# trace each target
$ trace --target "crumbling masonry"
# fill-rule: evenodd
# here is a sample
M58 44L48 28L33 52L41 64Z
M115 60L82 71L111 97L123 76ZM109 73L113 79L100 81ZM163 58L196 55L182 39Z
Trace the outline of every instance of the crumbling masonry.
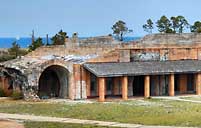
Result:
M23 57L13 60L5 62L0 64L0 87L5 90L7 95L11 94L13 90L18 90L23 92L25 99L52 98L50 97L77 99L98 98L99 101L104 101L108 98L121 98L126 101L129 97L142 96L146 98L153 96L162 96L167 95L171 96L183 94L201 94L201 34L154 34L152 35L148 35L135 42L122 43L115 40L111 36L102 37L98 37L81 40L75 39L66 39L66 44L62 46L49 46L41 47Z

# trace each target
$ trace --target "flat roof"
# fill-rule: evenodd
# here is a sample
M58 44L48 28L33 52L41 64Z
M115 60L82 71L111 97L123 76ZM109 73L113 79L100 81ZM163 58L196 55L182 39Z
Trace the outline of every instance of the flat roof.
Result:
M105 63L88 63L84 64L84 68L86 69L98 77L109 77L124 76L128 76L147 75L158 75L176 73L174 74L185 73L192 73L201 72L201 60L178 60L176 61L159 61L139 62L133 62Z

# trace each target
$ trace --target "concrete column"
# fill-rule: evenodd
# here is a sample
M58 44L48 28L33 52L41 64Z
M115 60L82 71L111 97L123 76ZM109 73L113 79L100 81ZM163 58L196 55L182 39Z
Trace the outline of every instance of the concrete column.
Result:
M86 85L87 91L86 89L87 93L87 97L91 96L91 78L90 74L91 76L90 72L87 71L86 74Z
M96 77L96 82L97 80L96 85L97 83L96 88L96 96L99 96L99 79L100 78Z
M174 96L174 74L170 74L169 77L169 90L168 93L169 91L169 96Z
M122 98L123 100L127 100L128 98L128 77L127 76L123 76L121 80L122 84Z
M73 65L74 79L74 87L75 85L74 89L75 91L73 92L75 92L74 96L75 94L74 99L81 99L81 69L79 64L75 64Z
M98 78L99 94L99 102L104 102L105 100L105 78Z
M144 82L144 97L146 98L150 97L150 76L148 74L146 77L145 75Z
M196 93L197 95L201 95L201 73L198 73L196 77Z
M86 90L87 92L86 82L87 70L83 68L85 67L81 67L81 97L82 99L86 99L87 97Z

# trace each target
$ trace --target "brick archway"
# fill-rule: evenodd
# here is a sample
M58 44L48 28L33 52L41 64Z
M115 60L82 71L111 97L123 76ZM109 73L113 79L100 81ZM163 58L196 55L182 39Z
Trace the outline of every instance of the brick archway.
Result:
M71 69L67 67L70 66L66 64L65 61L55 60L51 60L43 63L40 67L40 72L37 79L38 87L38 94L40 98L49 98L53 97L64 98L68 98L69 96L69 85L70 73Z

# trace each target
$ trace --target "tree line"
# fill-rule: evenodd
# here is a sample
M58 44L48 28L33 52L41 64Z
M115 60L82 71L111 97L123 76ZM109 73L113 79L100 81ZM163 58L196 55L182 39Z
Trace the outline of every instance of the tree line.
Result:
M149 34L152 33L153 29L156 27L158 31L158 32L163 33L183 33L185 30L190 29L190 32L197 33L201 33L201 21L195 21L191 26L185 17L180 15L178 16L173 16L169 18L164 15L154 23L151 19L148 19L144 25L142 25L142 27L144 30L145 31L149 33ZM134 30L128 29L125 22L121 20L118 20L112 27L113 33L117 38L118 40L123 41L123 36L130 32L134 32L132 31Z

